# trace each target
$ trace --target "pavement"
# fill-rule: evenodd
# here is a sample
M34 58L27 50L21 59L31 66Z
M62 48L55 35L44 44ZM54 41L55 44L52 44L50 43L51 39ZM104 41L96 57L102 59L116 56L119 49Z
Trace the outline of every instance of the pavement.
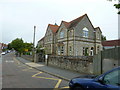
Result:
M73 78L78 77L84 78L85 77L89 77L87 78L91 77L91 75L81 74L77 72L72 71L63 69L57 67L53 67L48 65L49 66L46 65L42 62L35 63L21 57L16 57L17 60L22 63L27 65L28 66L43 72L57 77L64 80L69 81Z

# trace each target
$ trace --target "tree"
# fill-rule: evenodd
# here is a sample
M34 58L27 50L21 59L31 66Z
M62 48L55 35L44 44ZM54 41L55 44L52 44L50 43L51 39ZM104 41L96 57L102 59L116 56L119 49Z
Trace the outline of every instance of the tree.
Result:
M33 48L33 44L31 43L26 43L28 42L24 43L24 53L22 54L25 54L30 55L30 51L31 52Z
M27 51L32 51L33 45L32 43L26 43L28 42L24 43L24 48L27 49L29 50Z
M11 50L12 48L12 44L10 43L9 42L7 49Z
M106 41L106 36L102 35L101 38L102 41Z
M120 8L120 0L118 0L118 4L114 4L115 8L119 10ZM118 11L118 14L120 14L120 11ZM113 0L109 0L107 1L111 1ZM116 1L117 0L115 0L115 1Z
M120 9L120 4L114 4L114 6L118 9ZM120 14L120 11L118 11L118 14Z
M12 48L14 48L19 54L20 52L20 56L21 54L24 50L24 43L22 39L16 38L18 39L16 39L11 42Z

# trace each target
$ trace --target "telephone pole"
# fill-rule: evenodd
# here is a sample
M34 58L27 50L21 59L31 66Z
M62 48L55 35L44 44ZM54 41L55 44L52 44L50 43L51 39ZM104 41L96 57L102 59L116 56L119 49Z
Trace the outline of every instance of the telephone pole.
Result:
M35 60L35 36L36 26L34 26L34 30L33 43L33 63Z

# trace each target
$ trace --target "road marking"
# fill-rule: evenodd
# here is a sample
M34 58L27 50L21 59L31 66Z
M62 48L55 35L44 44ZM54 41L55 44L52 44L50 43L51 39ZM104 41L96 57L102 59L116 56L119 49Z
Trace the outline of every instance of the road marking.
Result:
M31 68L24 69L21 71L27 71L31 69L34 69L30 67Z
M69 88L69 86L68 86L64 87L63 87L60 89Z
M35 74L31 77L37 77L35 76L44 72L39 72Z
M62 79L58 79L54 78L42 77L36 75L38 75L44 72L39 72L35 74L31 77L38 78L40 78L52 80L57 80L58 81L54 88L59 88L60 85L62 81ZM27 66L27 69L23 69L22 71L27 71L34 68L29 67L31 68L28 68ZM14 56L13 60L17 62L17 64L21 64L20 63ZM22 67L22 66L18 66L21 67ZM26 65L22 65L24 66Z
M17 66L20 67L27 66L25 65L19 65L21 66Z
M55 87L53 88L58 88L60 84L62 81L61 79L58 79L58 81Z
M21 64L20 63L14 56L13 59L17 64Z
M15 61L11 61L7 60L4 62L9 63L13 63Z
M62 81L61 79L51 78L38 76L36 76L42 73L43 72L39 72L35 74L32 76L32 77L45 79L53 80L57 80L58 81L54 88L58 88Z

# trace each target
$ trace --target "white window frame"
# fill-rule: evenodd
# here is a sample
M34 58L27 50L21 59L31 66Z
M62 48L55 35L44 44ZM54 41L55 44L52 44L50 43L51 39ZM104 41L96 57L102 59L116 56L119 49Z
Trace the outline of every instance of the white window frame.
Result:
M100 33L98 31L97 35L98 33L97 38L98 39L100 39Z
M60 46L58 46L58 55L60 55Z
M64 38L64 31L61 31L60 34L60 38Z
M85 27L84 29L83 27L83 37L84 37L88 38L89 34L89 30Z

